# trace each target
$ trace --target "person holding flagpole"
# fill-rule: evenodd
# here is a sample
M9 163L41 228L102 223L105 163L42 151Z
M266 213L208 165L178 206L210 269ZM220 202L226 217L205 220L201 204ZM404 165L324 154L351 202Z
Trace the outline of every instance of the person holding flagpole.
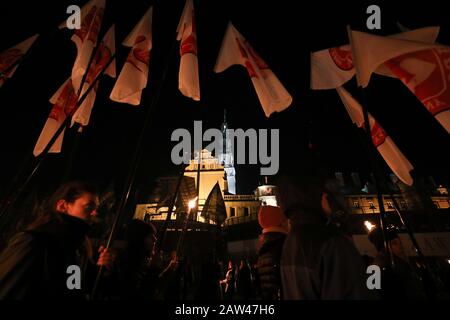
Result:
M96 189L92 185L82 182L69 182L60 186L47 200L41 209L35 221L24 231L12 238L8 246L0 256L0 300L26 300L35 299L83 300L88 292L89 284L89 270L97 270L96 266L102 266L108 269L112 267L115 257L111 250L106 250L102 245L98 251L99 256L95 260L91 241L88 236L92 223L95 219L99 202Z

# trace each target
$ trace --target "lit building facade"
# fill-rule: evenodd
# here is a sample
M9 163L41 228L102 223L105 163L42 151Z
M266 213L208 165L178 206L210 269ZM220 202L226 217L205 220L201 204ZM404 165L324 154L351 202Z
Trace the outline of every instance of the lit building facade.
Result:
M258 212L261 205L277 205L276 198L276 187L271 185L258 186L253 195L232 194L229 189L231 184L235 188L236 179L234 173L232 157L229 150L215 157L208 150L204 149L201 154L197 154L185 171L185 176L194 179L196 187L198 177L200 177L198 212L193 215L192 223L196 223L196 231L205 228L213 222L205 220L199 215L208 196L218 182L224 199L227 217L222 227L225 232L228 254L236 259L253 257L257 254L258 237L261 232L258 222ZM425 248L424 255L450 256L450 197L447 189L441 186L431 189L425 202L411 187L391 185L391 193L382 195L387 220L401 227L401 223L395 208L397 204L404 216L414 227L420 246ZM348 179L344 174L337 172L335 178L339 187L344 194L351 221L350 226L354 241L361 254L374 255L374 248L368 240L364 225L366 221L371 221L374 225L378 223L380 208L377 198L370 183L362 187L358 173L352 173ZM145 204L140 204L136 207L135 218L157 222L165 221L169 210L167 206L158 207L156 202ZM407 254L416 255L404 228L401 237L405 244ZM177 208L173 209L172 221L177 221ZM172 231L179 230L175 223ZM227 166L231 174L227 175Z

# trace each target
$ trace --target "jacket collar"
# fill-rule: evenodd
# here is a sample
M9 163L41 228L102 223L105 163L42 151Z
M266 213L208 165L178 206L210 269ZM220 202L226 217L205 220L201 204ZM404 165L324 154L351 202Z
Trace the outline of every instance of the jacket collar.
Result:
M44 234L52 238L56 241L60 242L64 245L77 247L82 243L90 229L90 225L85 221L81 219L65 214L60 214L46 223L34 229L34 231Z

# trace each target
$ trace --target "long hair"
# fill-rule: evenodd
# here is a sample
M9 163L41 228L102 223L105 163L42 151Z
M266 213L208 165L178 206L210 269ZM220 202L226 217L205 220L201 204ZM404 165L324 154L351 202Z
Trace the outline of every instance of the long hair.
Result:
M69 203L73 203L84 194L88 193L96 195L98 192L96 188L91 184L86 182L76 181L72 181L63 184L36 208L36 219L28 226L28 230L34 229L54 219L60 219L60 214L56 208L59 200L64 200Z

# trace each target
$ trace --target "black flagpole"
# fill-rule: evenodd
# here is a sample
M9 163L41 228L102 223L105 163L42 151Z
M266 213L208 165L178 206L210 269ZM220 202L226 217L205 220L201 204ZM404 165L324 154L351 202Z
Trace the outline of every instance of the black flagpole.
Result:
M32 178L36 173L41 165L48 155L51 148L65 128L67 124L71 122L72 117L81 104L82 104L101 77L115 58L115 53L111 55L109 60L99 73L83 95L79 100L71 112L67 115L65 120L59 127L48 143L39 157L38 161L32 168L30 173L22 184L18 187L17 192L11 196L11 200L7 199L7 202L0 212L0 222L6 215L10 208L17 200L20 197Z
M26 157L5 195L6 202L0 210L0 226L1 224L1 220L12 205L14 205L17 200L23 191L19 186L19 194L14 197L14 187L18 182L25 171L28 164L35 159L32 155ZM80 86L77 93L77 97L80 97L85 82L99 45L98 46L98 40L91 54L86 71L83 76ZM58 135L52 137L49 150L60 134L64 129L70 127L70 121L64 121L63 128L59 127L57 131ZM74 112L67 116L66 120L71 117L86 98L93 86L89 86L85 95L79 99L79 102L74 109ZM35 45L35 42L28 51L15 65L17 64L28 56ZM102 69L99 75L102 75L113 60L107 63L106 68ZM41 166L40 161L36 164L37 168L32 170L32 175L34 175L36 170ZM67 178L70 172L67 168L62 180ZM72 153L69 157L69 166L70 166L74 151L72 149ZM58 28L53 31L49 34L52 36L60 29ZM69 101L73 94L73 90L65 102ZM102 36L100 42L102 41L104 36L109 29L108 27ZM76 146L78 142L79 134L77 133L75 144ZM46 157L46 147L42 153L45 154L42 158ZM25 188L29 181L28 177L23 188ZM28 153L29 154L33 153L34 146ZM94 84L98 81L96 76L93 82ZM74 129L78 129L78 125L74 125ZM12 67L11 65L7 70Z
M42 37L39 33L38 36L27 51L27 52L23 54L23 55L4 70L2 72L0 69L0 79L3 78L8 79L8 73L25 60L29 56L36 46L36 44ZM56 32L57 31L52 31L49 36L53 36ZM24 40L25 41L28 39Z
M380 224L383 236L385 249L391 266L395 267L392 253L389 249L386 234L386 226L384 223L385 210L380 187L381 187L381 182L387 190L386 181L381 168L376 160L375 147L373 143L370 129L369 116L367 108L367 101L364 89L360 87L361 91L362 101L361 105L363 110L365 130L366 131L367 143L362 145L367 146L366 150L369 157L373 161L369 161L374 171L374 177L380 210ZM394 209L402 224L406 229L409 236L413 244L415 251L426 267L426 271L432 279L438 290L441 290L443 286L441 279L432 270L430 266L427 262L409 224L405 221L404 216L399 206L397 201L391 191L388 191L389 195L392 200ZM350 27L347 28L351 45L353 50L351 31ZM359 77L357 66L355 62L355 54L353 58L357 76Z
M414 249L419 258L421 259L426 267L426 271L435 284L437 289L442 289L443 286L442 281L438 275L436 274L428 263L418 243L413 230L409 224L405 219L404 214L400 208L399 204L392 191L387 188L385 177L384 175L380 176L391 200L392 200L393 207L401 223L406 229L409 236L413 244ZM370 145L368 145L365 139L366 135L361 135L358 129L355 124L355 130L356 134L359 138L361 144L365 150L368 157L370 157L371 149ZM376 172L383 172L378 162L374 156L372 164L376 167Z
M167 61L163 70L162 75L151 101L150 105L147 111L143 126L141 130L137 145L132 159L131 166L122 194L121 199L117 208L115 216L107 242L106 249L109 249L114 238L118 224L123 213L131 192L136 176L138 165L143 153L143 143L145 139L146 133L149 126L152 114L158 103L168 71L171 57L172 57L176 47L177 41L175 36L175 40L167 57ZM90 297L90 299L94 299L97 289L103 270L102 265L99 269Z
M169 210L167 214L166 219L163 226L157 239L158 243L156 247L157 249L157 253L161 250L166 236L168 227L171 220L171 218L176 201L178 195L180 190L181 185L187 165L182 163L182 167L180 171L177 183L174 194L172 196L171 201L169 205Z
M379 220L383 238L384 246L389 265L394 266L394 262L391 251L388 244L386 231L385 216L386 214L384 206L381 188L380 179L379 181L380 176L375 163L374 151L374 147L372 139L368 110L366 105L365 94L364 90L359 84L359 74L355 56L353 53L353 62L356 72L358 83L358 87L360 88L363 101L361 101L361 105L363 110L364 120L364 125L365 129L368 148L369 163L374 173L374 180L376 191L377 196L377 200L379 204ZM347 26L348 35L352 51L355 52L352 37L351 30L350 26Z
M1 219L2 213L5 207L10 203L9 199L14 191L14 186L18 183L19 179L25 171L28 164L34 158L31 156L26 156L24 160L19 167L18 174L15 175L8 187L4 196L6 203L0 206L0 221ZM12 65L7 68L2 74L0 71L0 77L6 76L7 73L16 66L28 58L36 47L40 45L39 41L45 37L40 35L39 36L26 53L17 61ZM59 27L48 32L48 34L46 37L51 38L59 31ZM33 148L26 154L32 154L34 147Z
M378 166L377 167L376 160L375 147L372 140L372 136L370 128L369 117L366 102L364 89L361 89L362 94L363 98L363 102L361 103L364 115L364 123L366 135L368 142L369 147L368 148L369 161L374 172L374 180L377 198L379 204L380 216L379 218L380 222L380 226L382 230L384 242L385 250L391 266L394 266L394 261L392 253L389 248L386 231L387 231L387 227L385 219L386 215L382 193L384 189L385 184L380 182L384 180Z
M68 157L65 170L62 179L63 182L70 180L70 177L73 165L73 159L78 149L83 131L83 126L75 122L72 129L76 131L70 154L69 153ZM101 33L99 32L95 46L92 51L90 57L86 70L82 78L81 83L76 96L79 97L86 82L87 77L91 68L92 64L96 57L96 55L104 37L110 29L112 25L105 29L105 24L103 24ZM66 128L70 129L70 124L68 124Z

